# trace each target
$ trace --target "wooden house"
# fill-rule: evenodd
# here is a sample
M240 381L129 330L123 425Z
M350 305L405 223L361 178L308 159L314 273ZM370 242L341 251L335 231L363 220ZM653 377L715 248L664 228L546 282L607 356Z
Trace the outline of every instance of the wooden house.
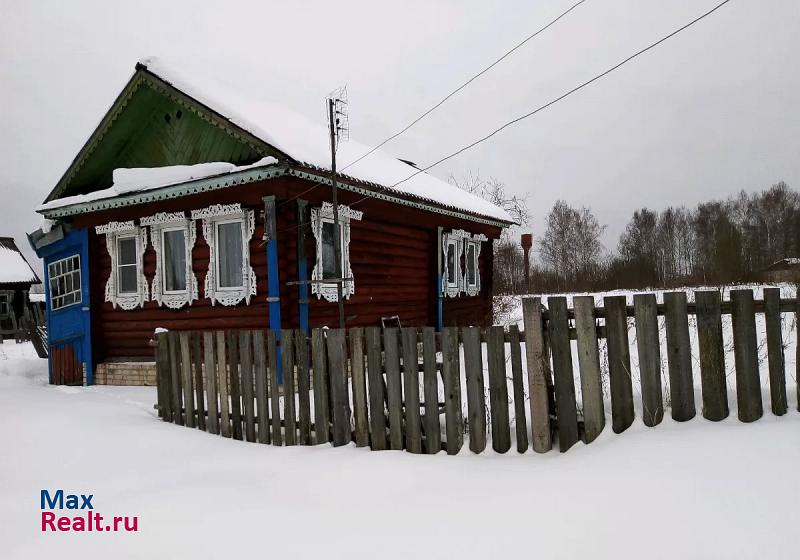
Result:
M13 238L9 237L0 237L0 339L11 338L18 338L22 320L29 309L28 295L31 285L41 283L40 279L19 250Z
M32 241L44 263L48 286L47 308L51 349L69 352L56 367L69 372L57 378L90 383L154 382L149 375L141 375L137 362L153 362L153 349L148 345L155 329L182 330L259 328L306 328L339 324L335 268L329 137L327 127L266 102L249 99L218 84L188 78L154 58L136 65L135 73L38 211L53 223L51 231L34 233ZM405 326L483 325L491 322L492 242L512 220L502 209L377 150L360 160L371 148L348 141L337 148L340 223L346 326L379 325L388 318ZM52 283L59 278L72 278L69 283Z

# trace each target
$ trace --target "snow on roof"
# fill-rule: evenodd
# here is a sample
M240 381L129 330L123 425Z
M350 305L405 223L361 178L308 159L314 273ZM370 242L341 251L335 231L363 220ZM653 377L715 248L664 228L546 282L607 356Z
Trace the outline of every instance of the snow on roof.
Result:
M0 284L7 283L39 283L39 279L23 256L19 251L13 239L9 238L0 238Z
M248 169L277 164L278 160L271 156L267 156L252 164L239 166L226 162L214 162L191 165L180 165L151 168L120 168L113 170L113 183L111 187L86 194L60 198L38 206L36 210L41 211L120 196L126 194L150 190L198 179L228 174Z
M249 98L233 88L197 76L187 77L158 58L152 57L139 61L148 71L223 116L236 125L301 163L324 169L330 169L330 150L327 126L318 124L285 108L260 99ZM384 152L376 151L352 166L348 165L370 151L370 147L354 141L340 143L337 152L339 167L343 174L361 180L377 184L402 194L409 195L471 213L507 222L513 222L511 216L503 209L477 196L426 173L421 173L395 186L418 170Z
M35 303L45 303L45 301L46 297L44 293L29 293L29 298L30 302Z

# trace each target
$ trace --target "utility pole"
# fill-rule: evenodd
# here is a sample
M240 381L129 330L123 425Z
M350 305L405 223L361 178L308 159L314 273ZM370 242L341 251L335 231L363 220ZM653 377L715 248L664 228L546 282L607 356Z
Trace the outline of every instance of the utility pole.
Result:
M337 195L336 160L336 150L338 126L336 112L336 100L332 97L328 99L329 127L330 135L331 157L332 201L333 210L334 230L334 251L338 309L339 313L339 328L345 328L345 322L343 288L342 251L342 242L340 228L338 201Z

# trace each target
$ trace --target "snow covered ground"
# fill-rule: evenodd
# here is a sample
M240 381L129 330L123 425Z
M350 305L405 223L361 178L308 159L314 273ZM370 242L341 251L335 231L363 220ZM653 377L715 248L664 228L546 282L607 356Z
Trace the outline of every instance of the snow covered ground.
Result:
M792 397L790 414L777 419L768 412L755 424L741 424L734 417L717 424L699 418L680 425L667 417L658 428L645 428L638 419L624 435L614 435L608 428L590 447L579 444L566 454L471 454L466 447L459 456L418 456L396 451L374 452L350 446L334 449L329 446L278 448L229 440L158 421L152 408L156 389L137 387L54 387L46 384L46 361L37 359L31 346L5 342L0 353L0 558L219 558L250 557L401 558L430 556L468 558L796 558L800 495L800 414ZM138 533L41 533L40 490L60 488L74 494L93 494L94 510L104 515L139 516Z

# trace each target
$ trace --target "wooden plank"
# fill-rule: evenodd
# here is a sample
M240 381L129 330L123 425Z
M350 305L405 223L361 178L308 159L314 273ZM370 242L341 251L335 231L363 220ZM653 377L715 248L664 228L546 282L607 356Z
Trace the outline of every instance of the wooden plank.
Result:
M480 327L467 327L462 329L462 336L467 399L467 410L468 414L467 421L469 429L469 447L472 452L477 453L484 452L486 445L486 415L485 390Z
M272 445L281 446L283 443L282 426L280 407L280 387L278 383L278 350L275 330L267 329L267 346L268 376L270 396L271 420L272 433L271 438Z
M218 415L217 374L217 370L214 358L214 333L211 331L203 331L204 364L206 375L206 399L208 412L207 423L207 432L214 434L219 434L220 426Z
M425 439L425 450L427 454L434 454L441 451L441 431L439 415L438 384L438 374L436 360L437 347L435 330L431 327L426 327L422 329L423 352L423 362L425 413L424 419Z
M552 441L550 424L548 388L547 377L549 373L549 359L546 354L541 301L539 297L531 298L527 297L522 299L523 303L523 314L526 348L526 355L529 389L529 401L531 421L531 445L534 451L543 453L552 449Z
M780 416L786 414L788 407L786 388L784 350L782 340L780 302L780 288L764 288L766 336L768 351L768 364L771 404L771 409L774 415Z
M241 396L241 388L238 347L238 337L236 332L231 330L227 332L226 341L228 353L228 364L230 384L231 416L233 438L239 440L243 440Z
M729 413L726 379L724 349L721 316L721 297L719 291L696 291L695 295L702 393L702 413L705 418L712 421L719 421L728 417Z
M198 429L206 431L206 405L204 397L203 366L203 359L201 339L201 333L194 332L191 334L192 354L192 359L194 366L194 373L195 377L194 382L197 417L197 425Z
M422 453L422 443L419 388L419 364L416 329L412 327L401 329L403 362L403 374L405 435L406 449L412 453Z
M350 413L347 380L347 357L345 333L345 329L330 329L327 333L328 367L331 390L331 413L333 425L333 446L339 446L347 445L351 440Z
M558 297L549 297L547 301L550 315L548 326L549 340L552 353L553 374L556 402L560 451L564 452L580 440L578 428L573 368L566 297Z
M264 444L269 444L271 440L269 428L269 415L268 410L269 404L268 383L267 362L264 331L260 330L254 330L252 335L254 364L255 388L257 427L257 442Z
M513 392L514 396L515 418L515 433L518 453L525 453L528 448L527 423L526 414L523 371L522 367L521 344L519 329L518 325L514 324L509 327L511 363Z
M604 300L605 319L609 373L610 389L612 405L612 428L615 433L620 433L626 430L632 423L634 419L634 413L627 319L625 296L606 296Z
M172 422L172 406L170 365L169 346L167 333L160 333L156 335L157 345L157 381L160 388L159 395L159 416L165 421Z
M227 358L225 332L220 330L215 332L216 340L217 375L220 404L220 432L223 437L231 437L230 408Z
M320 329L313 329L312 334L312 354L313 376L314 407L315 415L314 419L315 441L318 444L330 442L329 417L329 405L328 380L324 331Z
M634 301L636 335L642 396L642 418L645 425L650 427L658 425L662 421L664 412L661 381L661 361L658 318L657 313L657 303L655 294L634 294Z
M460 366L458 331L457 327L444 327L442 331L442 375L444 387L446 427L446 450L449 455L457 454L463 446L463 416L461 406Z
M183 394L185 414L185 425L193 429L196 425L193 388L189 332L183 331L179 333L179 338L181 362L181 375L183 386Z
M352 396L356 446L360 447L369 446L369 428L367 406L366 382L363 328L352 328L349 333L350 339L351 361Z
M736 371L738 415L741 422L751 422L759 419L763 414L763 408L760 385L757 342L752 290L732 290L731 294L734 352Z
M298 405L298 415L299 443L302 445L312 445L311 430L310 387L309 347L307 338L305 332L301 330L295 330L294 334L297 371Z
M578 359L580 372L582 402L584 422L584 441L589 444L596 439L605 427L605 416L599 354L598 339L593 296L573 296Z
M288 329L281 330L281 352L283 379L284 428L285 445L290 446L297 445L297 431L296 410L295 387L294 356L294 344L293 331Z
M668 367L670 386L671 414L673 419L677 421L686 421L692 419L696 414L692 368L692 361L688 322L687 300L686 291L664 293Z
M172 418L173 422L179 425L184 425L184 419L182 411L183 407L183 397L180 365L180 346L177 332L167 332L169 351L170 377L171 382L172 404Z
M367 350L369 409L370 416L369 421L371 446L372 450L383 450L387 448L386 433L386 427L387 421L385 411L385 388L383 378L382 353L381 333L379 327L367 327L365 331L365 341Z
M402 383L400 366L399 333L397 328L386 328L384 332L384 344L387 400L389 423L389 447L396 450L403 449L403 432Z
M241 370L241 388L245 426L245 439L249 442L256 442L255 421L255 408L253 382L252 332L248 330L241 330L239 333L239 347Z
M796 345L796 367L795 371L796 387L796 398L797 410L800 411L800 341ZM800 312L800 291L799 289L796 298L795 312L796 330L796 338L800 338Z

